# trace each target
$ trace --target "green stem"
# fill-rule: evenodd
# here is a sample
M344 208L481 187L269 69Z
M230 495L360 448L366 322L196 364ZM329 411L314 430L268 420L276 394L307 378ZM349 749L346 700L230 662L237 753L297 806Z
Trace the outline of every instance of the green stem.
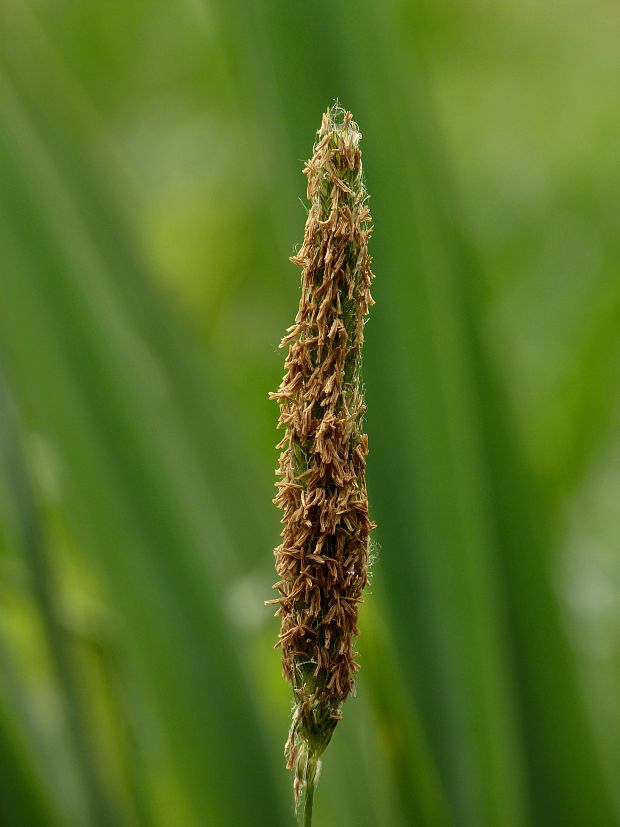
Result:
M315 783L315 764L309 770L306 785L304 805L303 823L303 827L312 827L312 821L313 803Z

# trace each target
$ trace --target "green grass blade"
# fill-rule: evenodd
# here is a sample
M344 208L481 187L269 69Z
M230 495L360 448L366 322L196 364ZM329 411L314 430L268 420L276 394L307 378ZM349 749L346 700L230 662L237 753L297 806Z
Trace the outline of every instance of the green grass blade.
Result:
M9 716L3 706L0 699L0 818L7 827L60 827L61 822L54 814L55 807L47 800L40 781L34 773L28 757L13 730Z
M204 472L193 457L182 427L159 381L160 364L153 373L152 362L126 360L132 335L126 302L110 292L104 264L69 200L80 196L64 190L32 129L5 87L5 110L12 115L11 127L18 142L2 144L0 162L7 182L4 217L5 245L11 260L0 325L11 378L31 424L50 435L59 448L70 470L67 507L77 539L106 576L112 604L132 632L126 645L148 685L147 694L162 723L162 734L175 781L187 795L188 820L221 819L223 813L240 824L259 816L278 822L281 802L266 782L272 758L265 758L250 681L243 664L244 642L236 642L225 608L221 579L231 569L231 547L214 512L204 511L209 498ZM48 189L35 190L42 179L32 175L33 168L49 177L46 183L62 197L53 204L47 198ZM244 796L236 794L240 778L244 786ZM64 222L56 220L59 202ZM260 777L254 771L257 761L262 768Z
M75 761L81 772L88 803L89 824L105 827L124 824L103 785L88 730L88 721L67 641L58 621L57 612L54 602L54 582L35 502L20 448L18 433L0 364L0 457L11 486L14 498L20 539L30 575L34 597L39 609L49 648L50 659L63 693L68 730L73 746Z

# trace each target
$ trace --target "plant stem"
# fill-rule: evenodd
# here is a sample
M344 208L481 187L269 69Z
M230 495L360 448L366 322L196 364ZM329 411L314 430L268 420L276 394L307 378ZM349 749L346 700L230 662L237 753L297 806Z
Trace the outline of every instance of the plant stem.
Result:
M303 827L311 827L312 823L313 802L314 790L314 782L309 786L306 795L304 809L304 816Z
M303 827L312 827L312 820L313 804L316 770L316 765L313 764L308 767L304 800Z

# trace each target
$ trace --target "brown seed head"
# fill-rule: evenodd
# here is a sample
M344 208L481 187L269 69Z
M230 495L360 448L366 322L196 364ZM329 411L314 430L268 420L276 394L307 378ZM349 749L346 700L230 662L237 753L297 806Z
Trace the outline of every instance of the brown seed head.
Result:
M365 408L361 383L361 354L364 320L373 301L369 292L373 277L367 245L372 230L362 175L360 133L350 113L336 106L325 112L312 157L305 167L310 205L302 247L291 260L302 268L300 305L295 321L280 344L288 347L284 377L278 391L271 395L280 405L279 426L285 428L279 464L276 503L283 511L282 543L275 551L279 598L274 600L282 623L278 644L282 649L283 675L292 683L295 705L286 751L290 768L296 767L295 792L303 788L309 764L314 768L341 715L341 704L354 688L355 656L351 642L357 634L358 605L368 578L369 519L365 475L367 437L361 429Z

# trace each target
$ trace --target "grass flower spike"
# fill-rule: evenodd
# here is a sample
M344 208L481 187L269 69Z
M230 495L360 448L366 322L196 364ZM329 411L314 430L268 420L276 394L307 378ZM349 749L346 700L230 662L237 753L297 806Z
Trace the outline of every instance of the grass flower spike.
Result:
M274 501L283 511L282 543L275 551L279 597L271 602L278 605L281 627L278 644L282 649L283 675L291 682L294 698L292 722L286 748L287 766L295 771L294 785L295 799L304 798L304 824L310 824L314 785L320 764L319 760L341 715L342 703L354 689L355 655L352 642L357 633L358 606L368 579L369 531L374 527L369 517L365 475L365 459L368 445L362 422L365 409L361 376L361 358L364 324L372 298L369 290L373 277L367 245L372 229L362 173L360 133L350 113L335 105L324 114L313 156L304 168L310 205L302 248L291 260L302 268L300 305L295 321L280 344L288 348L282 385L272 396L280 405L279 425L285 429L280 455L278 493Z

